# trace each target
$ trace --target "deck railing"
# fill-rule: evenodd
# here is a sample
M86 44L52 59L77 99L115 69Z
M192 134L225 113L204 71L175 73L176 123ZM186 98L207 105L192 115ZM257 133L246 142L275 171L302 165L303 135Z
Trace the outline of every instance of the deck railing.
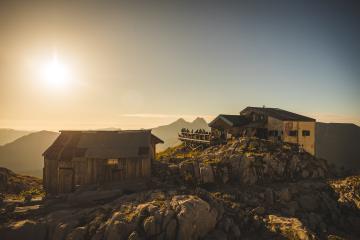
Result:
M178 135L179 140L187 142L195 142L205 144L211 144L216 138L212 134L207 132L205 133L184 132L180 132Z

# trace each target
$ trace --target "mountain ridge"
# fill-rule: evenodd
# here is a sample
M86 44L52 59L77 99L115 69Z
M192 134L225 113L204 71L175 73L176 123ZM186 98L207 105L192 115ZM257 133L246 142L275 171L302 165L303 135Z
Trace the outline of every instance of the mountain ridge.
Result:
M49 131L42 130L44 131L35 132L21 137L10 143L0 146L0 165L9 169L17 173L28 174L39 177L42 177L42 169L43 167L42 154L45 150L57 137L60 133Z
M181 143L177 138L178 138L178 132L180 132L181 128L186 128L190 130L202 129L209 130L210 130L206 121L202 118L199 117L194 120L190 122L183 119L184 118L179 118L179 119L167 125L160 126L152 129L152 133L163 140L164 140L165 143L157 146L157 151L162 151L170 147L178 145Z
M0 146L2 146L8 143L10 143L17 139L21 137L29 134L33 132L32 131L26 130L19 130L8 128L0 128Z

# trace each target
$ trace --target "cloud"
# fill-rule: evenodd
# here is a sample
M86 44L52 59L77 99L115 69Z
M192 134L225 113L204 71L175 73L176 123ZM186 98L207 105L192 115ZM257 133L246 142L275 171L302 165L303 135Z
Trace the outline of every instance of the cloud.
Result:
M150 118L167 119L174 119L183 118L186 120L193 120L197 118L198 117L204 118L206 120L210 120L214 118L214 116L210 115L190 115L172 114L159 114L141 113L136 113L134 114L123 114L120 116L125 117L146 118Z

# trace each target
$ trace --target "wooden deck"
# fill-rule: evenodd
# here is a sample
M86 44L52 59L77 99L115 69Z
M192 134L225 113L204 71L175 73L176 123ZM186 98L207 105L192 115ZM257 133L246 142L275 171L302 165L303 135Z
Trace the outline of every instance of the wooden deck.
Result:
M210 133L196 133L186 132L182 132L178 134L178 139L187 145L191 145L192 147L196 147L197 145L208 146L212 145L218 140Z
M182 141L195 142L199 143L206 144L210 145L211 144L211 140L207 140L199 139L188 137L179 136L178 139Z

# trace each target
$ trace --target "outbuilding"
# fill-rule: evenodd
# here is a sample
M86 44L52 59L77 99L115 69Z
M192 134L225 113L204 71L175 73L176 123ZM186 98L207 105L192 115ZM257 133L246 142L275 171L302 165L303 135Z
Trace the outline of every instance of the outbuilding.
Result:
M96 184L100 184L133 180L148 179L151 175L151 163L155 158L156 148L156 144L164 142L150 132L152 130L127 130L125 131L60 131L61 133L51 146L43 153L44 158L43 181L45 191L49 194L67 193L72 191L78 186Z

